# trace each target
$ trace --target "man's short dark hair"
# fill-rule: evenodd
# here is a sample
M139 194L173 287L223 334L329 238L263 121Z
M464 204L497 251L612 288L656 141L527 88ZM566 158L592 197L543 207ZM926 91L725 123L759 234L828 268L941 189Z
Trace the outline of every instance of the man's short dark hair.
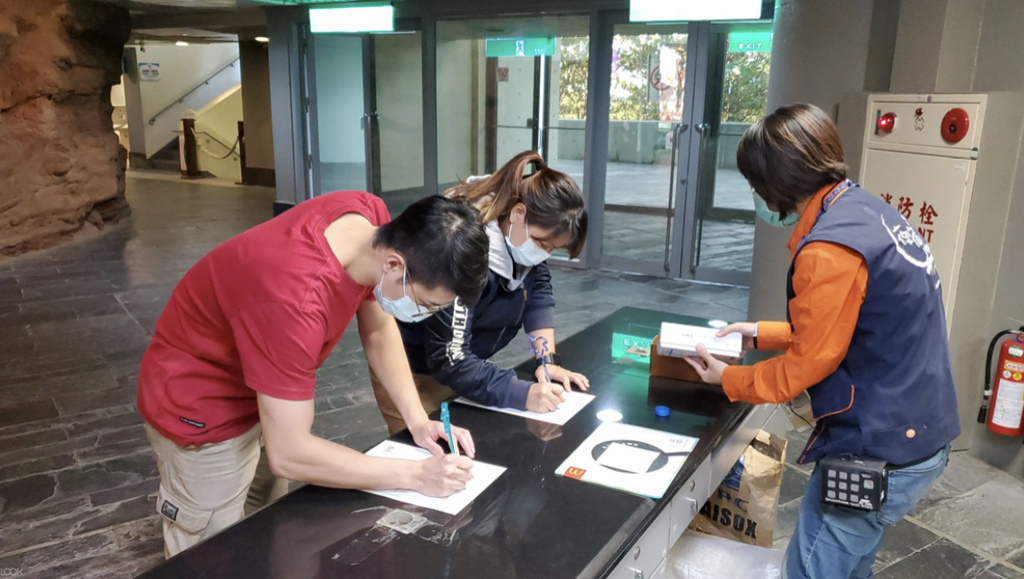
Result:
M485 287L488 274L489 239L475 209L464 202L448 199L437 195L424 198L414 203L389 223L379 227L374 240L374 247L386 247L398 251L405 259L409 280L431 289L442 288L449 289L467 304L474 305Z
M844 161L843 149L836 126L824 111L813 105L800 103L782 107L748 128L740 140L737 151L738 168L756 193L777 209L783 218L796 209L798 203L812 196L824 186L846 179L847 167Z

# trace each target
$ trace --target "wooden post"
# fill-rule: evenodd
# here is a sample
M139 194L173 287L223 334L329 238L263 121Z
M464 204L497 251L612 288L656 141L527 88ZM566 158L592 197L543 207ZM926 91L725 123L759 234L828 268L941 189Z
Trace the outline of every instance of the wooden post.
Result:
M185 160L186 170L184 178L191 179L197 179L201 177L199 169L197 142L195 132L195 119L187 118L183 118L182 122L184 134Z
M238 151L240 162L240 166L241 182L244 184L248 184L246 168L246 156L244 132L244 121L240 120L237 122L238 142Z

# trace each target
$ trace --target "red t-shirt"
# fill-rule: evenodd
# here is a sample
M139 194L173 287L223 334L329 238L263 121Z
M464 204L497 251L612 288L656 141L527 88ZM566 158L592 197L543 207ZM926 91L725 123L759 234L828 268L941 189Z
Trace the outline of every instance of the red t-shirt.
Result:
M346 274L324 238L326 227L346 213L359 213L375 226L391 221L382 200L365 192L337 192L303 202L279 216L220 244L188 271L177 286L156 325L156 333L143 358L138 382L137 401L140 414L163 435L182 447L227 440L243 433L259 422L256 392L286 400L310 400L314 398L315 372L334 347L363 301L373 299L372 288L359 285Z

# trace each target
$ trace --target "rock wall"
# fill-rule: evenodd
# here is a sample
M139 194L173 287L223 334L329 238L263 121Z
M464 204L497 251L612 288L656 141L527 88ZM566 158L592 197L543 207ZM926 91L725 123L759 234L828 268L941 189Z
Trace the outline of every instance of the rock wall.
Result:
M122 7L83 0L1 0L0 5L0 255L12 255L57 244L86 227L102 227L128 214L129 210L124 195L125 153L112 129L109 89L120 81L123 47L131 30L128 11Z

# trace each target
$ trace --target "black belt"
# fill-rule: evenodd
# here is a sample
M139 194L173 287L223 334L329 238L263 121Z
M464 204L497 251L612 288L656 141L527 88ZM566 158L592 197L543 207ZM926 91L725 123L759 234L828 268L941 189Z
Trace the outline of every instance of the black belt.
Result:
M935 457L939 453L945 449L945 445L937 451L931 454L919 459L905 463L899 464L888 463L887 470L899 470L911 467L925 462Z

